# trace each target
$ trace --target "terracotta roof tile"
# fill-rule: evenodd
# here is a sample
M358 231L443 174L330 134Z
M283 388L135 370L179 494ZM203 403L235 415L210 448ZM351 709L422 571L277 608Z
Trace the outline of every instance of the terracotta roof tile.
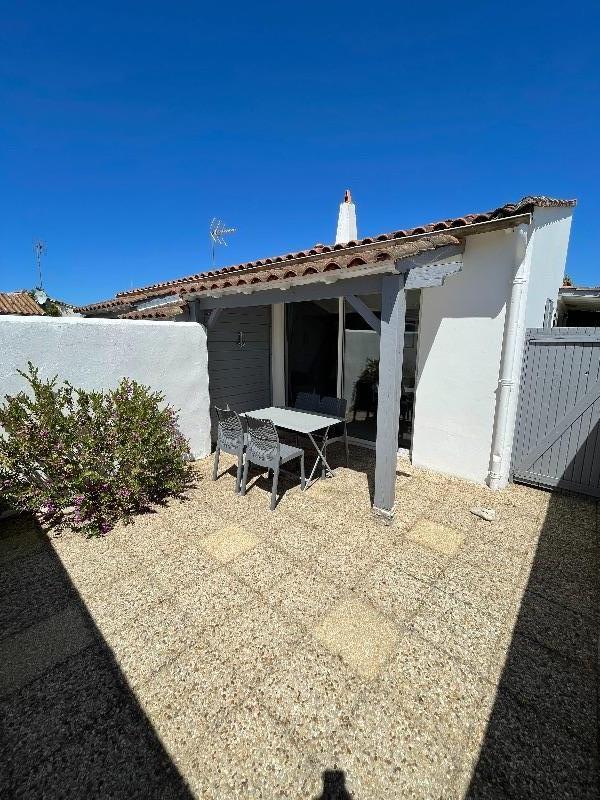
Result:
M0 315L22 315L26 316L41 315L45 315L45 313L32 296L25 292L12 292L8 293L0 293Z
M402 229L342 244L327 245L316 244L313 248L279 256L255 260L202 273L195 274L119 293L113 299L83 306L76 310L86 313L97 311L117 309L121 306L132 305L143 300L172 294L175 289L180 294L207 289L223 288L221 279L225 276L261 270L271 265L278 266L287 262L298 262L328 253L340 254L358 246L362 247L374 243L400 244L399 240L420 234L437 233L481 223L532 212L535 207L567 207L576 205L576 201L557 199L544 196L527 196L517 202L504 205L490 211L465 215L407 229ZM305 273L298 265L294 264L293 274L282 275L278 273L271 280L287 277L295 277ZM243 285L249 281L244 278L240 278L230 285ZM347 262L342 259L341 266L348 266ZM257 282L261 282L266 279L261 277Z

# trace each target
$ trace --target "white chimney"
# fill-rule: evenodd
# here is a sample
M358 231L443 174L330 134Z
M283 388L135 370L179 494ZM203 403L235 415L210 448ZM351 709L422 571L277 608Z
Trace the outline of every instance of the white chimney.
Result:
M344 244L350 241L357 239L357 229L355 205L352 201L350 190L346 190L344 200L340 205L335 243L338 244Z

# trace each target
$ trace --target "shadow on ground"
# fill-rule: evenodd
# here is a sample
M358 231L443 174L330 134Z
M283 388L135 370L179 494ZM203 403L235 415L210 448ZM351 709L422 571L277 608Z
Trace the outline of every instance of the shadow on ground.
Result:
M466 796L470 800L505 798L557 800L593 798L600 796L598 777L598 699L599 567L600 561L598 508L595 498L559 490L548 495L548 505L499 683L484 739ZM600 470L599 451L595 456Z
M192 798L192 794L170 759L131 690L45 534L31 517L21 516L0 522L0 727L1 743L0 796L4 798Z

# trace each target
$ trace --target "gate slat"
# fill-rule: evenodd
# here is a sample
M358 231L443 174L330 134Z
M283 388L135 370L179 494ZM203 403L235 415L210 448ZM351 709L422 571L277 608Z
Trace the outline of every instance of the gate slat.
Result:
M586 457L586 452L590 436L593 431L593 413L594 403L584 413L581 418L577 452L573 464L571 479L579 482L583 482L583 478L582 474ZM590 346L590 363L587 372L587 379L586 390L588 391L594 385L598 385L598 370L600 359L600 348L594 348Z
M570 427L570 433L569 446L567 452L567 461L563 475L564 479L570 482L573 481L573 476L576 456L580 448L581 422L581 414L573 423ZM592 349L583 344L583 353L577 389L576 400L576 405L580 402L582 397L585 393L587 388Z
M559 391L561 376L561 356L564 356L564 348L549 348L552 352L549 361L549 370L552 374L542 408L542 413L545 423L543 426L543 436L545 439L553 428L556 420L556 397ZM550 456L549 451L546 451L540 460L539 470L540 474L549 475L548 469Z
M555 425L567 412L567 401L568 393L574 366L575 347L571 344L565 344L562 346L563 358L563 374L559 391L556 400L556 414L554 422ZM553 475L557 474L560 462L561 446L561 439L553 444L550 453L550 458L548 468L548 474Z
M565 410L565 414L575 405L578 386L578 382L581 370L581 365L583 354L583 348L579 345L574 348L573 361L570 380L567 389L567 393ZM564 475L565 470L568 465L568 453L570 441L570 430L560 438L559 458L555 475Z

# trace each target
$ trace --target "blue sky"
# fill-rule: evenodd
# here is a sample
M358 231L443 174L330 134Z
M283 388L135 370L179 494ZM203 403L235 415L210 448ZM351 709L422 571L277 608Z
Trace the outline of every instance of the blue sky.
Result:
M334 239L337 207L345 188L350 186L357 204L359 234L367 235L490 208L532 193L578 198L567 271L579 284L600 284L600 175L599 158L600 85L599 9L594 3L464 4L338 3L196 3L174 2L31 3L0 3L0 289L10 290L35 285L32 239L46 240L45 285L50 294L79 304L109 297L116 291L209 269L208 223L215 214L239 230L218 256L219 266L281 253Z

